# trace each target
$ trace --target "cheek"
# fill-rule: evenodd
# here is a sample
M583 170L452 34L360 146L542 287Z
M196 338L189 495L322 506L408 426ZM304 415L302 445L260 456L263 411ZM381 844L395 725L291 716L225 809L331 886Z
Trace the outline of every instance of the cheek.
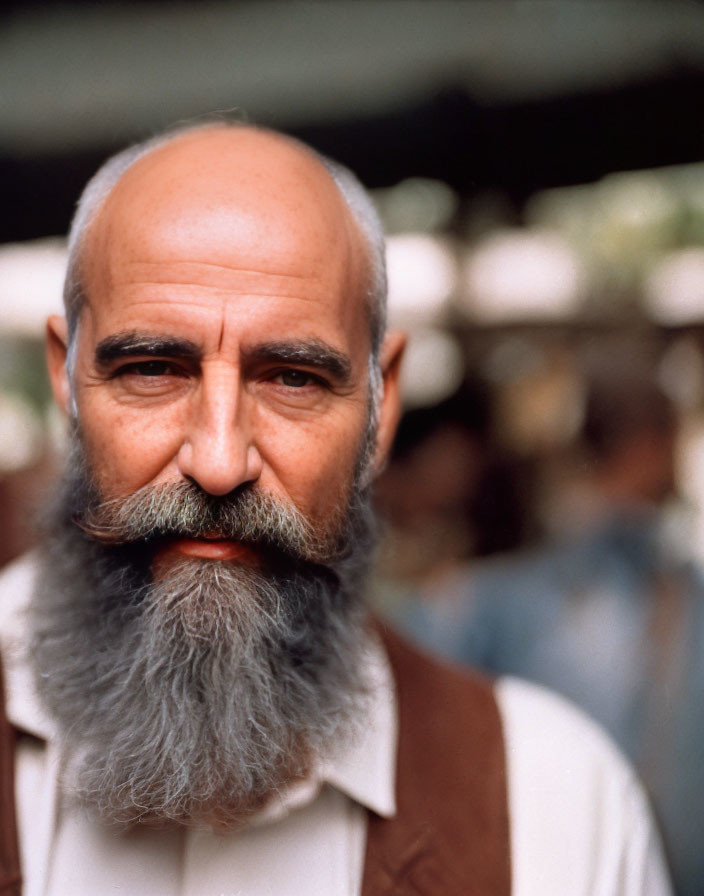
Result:
M129 494L142 486L164 477L177 452L180 441L180 423L174 419L150 419L146 425L143 415L136 415L124 410L105 408L79 408L79 418L87 459L104 497L115 497Z
M278 451L267 456L267 464L275 476L278 485L311 522L323 524L336 517L347 505L364 432L347 428L343 431L335 431L331 426L311 432L291 434L289 438L278 443Z

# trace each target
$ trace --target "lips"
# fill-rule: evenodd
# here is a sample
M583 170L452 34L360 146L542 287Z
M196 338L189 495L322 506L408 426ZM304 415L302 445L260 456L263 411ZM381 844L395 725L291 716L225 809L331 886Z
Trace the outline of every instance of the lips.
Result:
M256 550L238 541L226 539L192 538L182 538L171 539L161 547L158 552L159 557L169 554L199 559L239 562L246 565L257 566L261 565L261 558Z

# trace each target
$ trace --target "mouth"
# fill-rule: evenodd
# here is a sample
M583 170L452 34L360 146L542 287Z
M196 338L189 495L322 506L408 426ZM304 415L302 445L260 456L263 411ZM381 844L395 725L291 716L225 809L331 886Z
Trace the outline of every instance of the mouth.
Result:
M236 562L251 566L261 566L262 559L258 552L252 547L232 539L212 538L204 537L200 538L178 537L169 540L160 546L155 559L162 559L169 555L201 559Z

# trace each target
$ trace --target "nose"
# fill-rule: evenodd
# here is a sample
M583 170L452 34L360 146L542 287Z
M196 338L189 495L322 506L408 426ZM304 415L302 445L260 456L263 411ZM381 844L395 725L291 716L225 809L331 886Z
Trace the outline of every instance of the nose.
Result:
M253 438L246 411L235 387L223 388L221 383L221 388L202 389L199 398L194 397L194 405L177 458L177 463L182 476L198 484L204 491L213 495L224 495L242 485L258 480L262 469L262 460Z

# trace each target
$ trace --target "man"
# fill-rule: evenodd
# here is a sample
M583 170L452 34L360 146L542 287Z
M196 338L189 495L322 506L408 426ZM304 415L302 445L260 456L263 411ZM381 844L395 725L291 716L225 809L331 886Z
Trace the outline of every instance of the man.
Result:
M361 599L372 539L367 493L389 447L398 415L397 381L403 339L384 333L383 239L370 203L352 176L282 135L243 126L207 126L167 135L109 161L84 192L72 229L65 299L67 319L48 323L48 361L54 393L71 420L75 442L66 487L38 556L10 569L2 584L8 717L16 740L16 792L19 851L26 893L266 894L668 893L668 887L643 796L632 775L599 732L553 698L515 682L490 683L440 668L368 622Z

